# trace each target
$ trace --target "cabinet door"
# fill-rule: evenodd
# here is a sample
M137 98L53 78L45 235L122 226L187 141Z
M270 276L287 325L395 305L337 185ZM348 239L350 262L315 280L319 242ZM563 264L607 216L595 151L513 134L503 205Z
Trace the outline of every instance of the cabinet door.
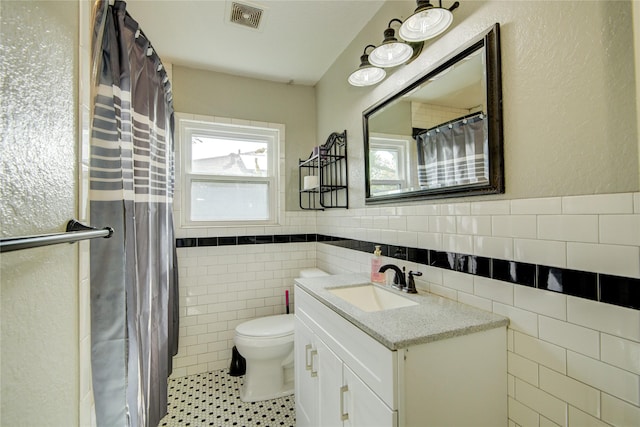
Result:
M340 391L342 384L342 361L329 349L327 345L316 336L317 362L317 372L319 387L318 425L322 427L343 427L343 422L341 417L340 396Z
M356 375L350 370L348 366L343 365L343 370L344 386L341 393L341 398L347 413L347 418L344 423L345 427L397 427L397 411L392 410Z
M320 426L317 421L318 405L318 380L317 376L312 376L311 371L313 359L314 339L314 334L296 315L295 320L295 329L294 350L295 362L294 366L295 376L295 395L296 417L296 425L300 427Z

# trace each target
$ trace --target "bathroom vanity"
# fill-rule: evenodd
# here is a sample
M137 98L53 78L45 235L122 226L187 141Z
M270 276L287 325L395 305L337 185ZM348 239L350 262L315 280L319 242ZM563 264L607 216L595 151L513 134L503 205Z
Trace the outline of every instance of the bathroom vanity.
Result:
M297 426L492 426L507 426L506 329L509 319L428 294L409 295L367 282L367 277L358 273L295 280L295 374Z

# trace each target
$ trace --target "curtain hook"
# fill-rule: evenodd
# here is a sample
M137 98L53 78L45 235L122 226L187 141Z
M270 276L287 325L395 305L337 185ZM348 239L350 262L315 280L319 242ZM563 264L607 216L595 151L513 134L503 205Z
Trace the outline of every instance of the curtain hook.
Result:
M141 30L138 28L135 33L135 38L138 39L141 33Z
M153 53L153 48L149 47L147 50L146 54L147 56L151 56Z

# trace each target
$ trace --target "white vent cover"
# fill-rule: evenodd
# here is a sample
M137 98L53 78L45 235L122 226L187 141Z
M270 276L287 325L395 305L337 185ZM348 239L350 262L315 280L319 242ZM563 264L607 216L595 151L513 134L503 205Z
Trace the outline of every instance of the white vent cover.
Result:
M231 4L229 20L233 23L257 30L260 28L261 19L264 13L264 9L233 1Z

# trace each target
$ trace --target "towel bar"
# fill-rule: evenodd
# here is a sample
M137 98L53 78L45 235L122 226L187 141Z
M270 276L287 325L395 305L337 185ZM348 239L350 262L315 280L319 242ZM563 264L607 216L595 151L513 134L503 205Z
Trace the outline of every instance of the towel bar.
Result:
M114 231L111 227L106 227L99 229L82 224L74 219L67 222L66 232L27 236L16 237L12 237L0 239L0 252L8 252L18 250L63 243L72 243L77 241L102 237L105 238L110 238Z

